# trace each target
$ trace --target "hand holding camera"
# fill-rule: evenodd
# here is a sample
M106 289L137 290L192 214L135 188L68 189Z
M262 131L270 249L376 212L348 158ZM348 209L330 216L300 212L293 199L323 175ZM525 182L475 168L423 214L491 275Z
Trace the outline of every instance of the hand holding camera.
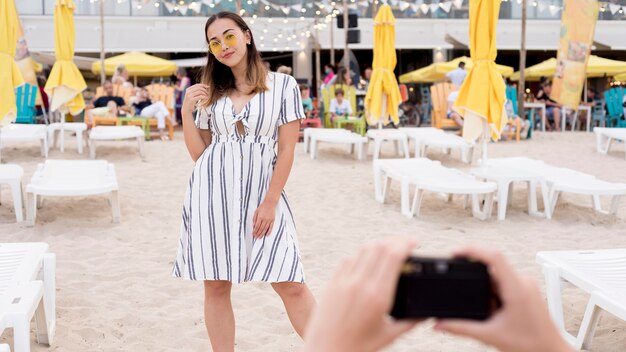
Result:
M305 338L305 351L366 351L378 351L420 322L415 318L432 316L483 319L487 320L452 319L438 321L434 329L473 338L504 351L572 351L571 347L564 341L549 317L545 303L533 281L518 274L499 252L470 248L455 253L456 257L471 258L475 262L464 259L430 259L408 258L416 242L405 238L393 238L363 246L358 256L344 260L329 283L318 308L309 323ZM448 292L438 298L442 291L451 289L464 291ZM391 319L389 312L404 319ZM502 307L496 308L500 299ZM472 297L471 301L462 298ZM430 280L432 285L424 284Z

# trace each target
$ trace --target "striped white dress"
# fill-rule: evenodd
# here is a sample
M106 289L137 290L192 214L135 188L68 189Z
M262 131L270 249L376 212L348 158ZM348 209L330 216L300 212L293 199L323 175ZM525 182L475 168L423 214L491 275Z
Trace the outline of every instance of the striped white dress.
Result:
M212 142L197 161L190 179L183 207L179 246L173 270L174 276L195 280L225 280L237 283L248 281L283 282L304 282L304 275L299 253L293 216L284 191L276 207L276 216L273 228L269 235L258 239L252 237L254 212L262 202L269 188L276 159L276 149L279 126L304 117L299 89L293 77L276 73L269 73L267 79L268 91L256 94L238 115L229 97L223 97L199 113L195 124L201 129L210 129L212 133ZM239 120L244 126L246 134L241 134L236 127Z

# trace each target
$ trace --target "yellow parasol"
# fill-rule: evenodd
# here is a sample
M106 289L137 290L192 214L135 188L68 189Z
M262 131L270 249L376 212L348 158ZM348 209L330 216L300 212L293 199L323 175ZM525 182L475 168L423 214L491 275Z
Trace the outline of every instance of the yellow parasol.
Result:
M127 70L130 76L147 77L170 76L176 71L176 64L168 60L153 56L140 52L130 52L109 58L104 60L105 72L108 75L113 75L115 70L118 65L123 64ZM101 65L99 61L97 61L92 64L92 72L99 74Z
M55 111L59 110L63 113L68 113L75 115L84 110L85 105L82 92L87 87L83 77L73 61L75 41L74 16L73 12L75 5L73 0L55 0L54 20L55 38L55 51L56 59L51 72L44 89L51 98L51 103L50 110Z
M505 100L505 84L502 76L496 68L495 60L497 55L496 42L496 28L500 7L500 1L484 0L471 0L470 5L469 31L470 51L474 64L459 91L458 97L454 105L454 110L464 117L463 136L467 141L474 141L482 135L483 139L483 162L486 157L486 138L489 131L493 140L499 139L500 132L506 124L507 120L504 108Z
M613 60L600 57L590 54L586 70L586 75L588 78L609 76L615 76L623 73L626 79L626 61ZM536 65L526 68L525 73L525 79L528 81L538 81L542 77L550 77L554 76L556 70L557 62L556 58L551 58ZM510 78L515 81L519 80L520 76L519 72L515 72Z
M614 77L615 79L615 80L619 81L626 82L626 71L625 73L618 75Z
M395 39L395 17L394 19L390 5L384 5L379 8L374 21L374 46L373 69L369 87L365 99L365 107L368 124L373 125L377 123L388 124L388 115L396 125L399 122L398 113L398 107L401 101L401 96L394 72L396 64Z
M0 3L0 100L0 127L8 124L14 121L16 116L16 104L15 89L24 83L22 75L14 61L14 57L16 50L17 40L20 35L19 30L20 26L19 21L13 0L2 0Z
M436 82L445 80L445 75L449 72L457 68L460 62L464 62L466 70L470 70L474 65L472 59L465 56L463 56L447 62L437 62L417 70L404 74L399 77L400 83L423 83ZM496 64L496 70L506 77L512 75L514 70L512 67L503 65Z

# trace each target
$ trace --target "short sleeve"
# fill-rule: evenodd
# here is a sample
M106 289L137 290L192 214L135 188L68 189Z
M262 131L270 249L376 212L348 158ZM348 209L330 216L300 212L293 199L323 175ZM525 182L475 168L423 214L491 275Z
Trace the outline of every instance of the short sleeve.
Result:
M195 123L197 128L206 130L210 129L209 124L209 122L211 114L208 110L208 108L203 108L197 111Z
M284 80L282 85L283 89L282 99L280 108L278 124L279 126L293 121L307 118L304 112L302 100L299 88L295 79L291 76L284 75Z

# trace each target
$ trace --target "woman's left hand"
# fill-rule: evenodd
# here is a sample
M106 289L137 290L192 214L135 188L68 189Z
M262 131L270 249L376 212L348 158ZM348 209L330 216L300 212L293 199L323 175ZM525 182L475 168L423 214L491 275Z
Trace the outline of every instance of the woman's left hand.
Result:
M260 238L270 234L272 230L274 224L275 218L276 203L271 202L267 201L263 201L259 207L255 211L253 219L253 228L252 235L256 238Z

